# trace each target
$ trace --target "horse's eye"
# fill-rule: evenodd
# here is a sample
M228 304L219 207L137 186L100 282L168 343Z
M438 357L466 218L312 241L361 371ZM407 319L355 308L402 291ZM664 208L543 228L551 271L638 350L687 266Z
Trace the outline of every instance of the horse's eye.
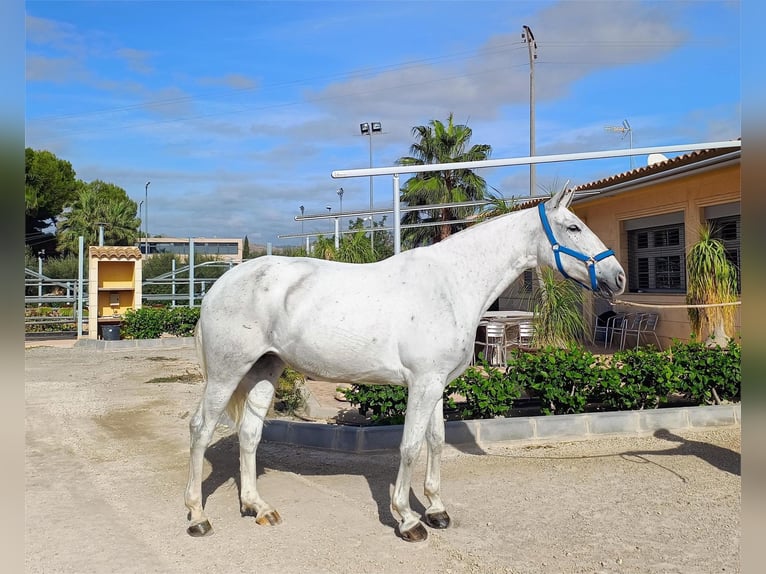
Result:
M579 232L581 231L580 227L574 224L567 227L568 231L573 232Z

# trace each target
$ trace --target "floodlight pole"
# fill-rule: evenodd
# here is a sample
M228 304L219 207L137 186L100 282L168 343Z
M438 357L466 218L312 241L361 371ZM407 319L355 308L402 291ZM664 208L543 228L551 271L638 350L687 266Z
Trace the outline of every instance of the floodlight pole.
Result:
M369 139L369 158L370 168L374 167L373 166L372 141L372 133L382 133L382 122L374 121L372 122L365 122L360 124L360 131L362 135L367 135ZM370 204L369 206L371 214L374 210L373 203L373 176L371 175L369 179L370 199ZM371 246L374 250L374 217L371 216L370 223L370 238Z

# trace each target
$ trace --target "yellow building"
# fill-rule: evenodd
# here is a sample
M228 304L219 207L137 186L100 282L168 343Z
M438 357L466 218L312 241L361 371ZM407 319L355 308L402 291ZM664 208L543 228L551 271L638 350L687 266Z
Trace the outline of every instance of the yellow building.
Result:
M658 312L661 316L656 331L664 348L674 339L689 340L691 331L686 308L666 307L685 304L686 288L686 255L690 247L698 241L700 224L706 221L713 223L717 236L725 243L730 259L740 268L740 209L741 195L740 172L740 147L693 152L671 159L650 155L648 165L602 180L578 186L572 209L616 254L628 277L628 287L618 300L645 305L658 304L650 309L618 304L613 310L629 312L642 311ZM592 317L610 309L610 305L596 297L588 296L585 303L585 316ZM740 314L737 306L737 330L740 325Z

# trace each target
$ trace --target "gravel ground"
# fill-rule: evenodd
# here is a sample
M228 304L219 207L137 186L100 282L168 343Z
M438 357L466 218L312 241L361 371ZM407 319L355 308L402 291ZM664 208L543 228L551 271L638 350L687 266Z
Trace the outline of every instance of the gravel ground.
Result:
M741 486L740 427L542 444L503 444L446 451L442 467L442 490L453 524L448 530L432 531L426 543L408 544L395 537L390 501L399 453L354 455L263 443L258 452L259 492L279 510L284 522L276 527L259 526L238 512L238 466L236 437L219 432L208 451L203 489L214 535L201 539L189 537L183 500L188 460L188 419L202 393L193 349L109 351L33 346L26 349L25 563L27 573L187 572L390 573L432 571L446 573L686 573L739 572ZM413 508L422 510L423 456L413 483Z

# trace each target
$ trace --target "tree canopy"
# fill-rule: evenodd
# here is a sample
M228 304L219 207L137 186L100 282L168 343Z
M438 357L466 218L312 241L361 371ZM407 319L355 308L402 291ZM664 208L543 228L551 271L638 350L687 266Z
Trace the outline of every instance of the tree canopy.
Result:
M36 252L45 247L51 252L55 246L53 234L44 232L48 228L55 225L65 206L75 199L82 182L76 178L76 173L69 162L58 158L51 152L43 150L39 151L26 147L25 152L25 243L34 247Z
M105 245L131 245L137 241L140 222L136 215L137 203L129 198L125 190L113 184L96 180L90 183L82 185L75 199L60 218L57 237L59 251L65 253L76 253L78 248L78 239L80 235L84 236L86 245L98 245L100 228L103 224Z
M86 245L98 245L99 225L104 225L104 244L109 245L131 245L137 240L140 220L136 218L137 203L129 198L125 190L114 184L98 180L86 183L76 178L76 174L70 162L60 159L49 151L25 148L25 186L26 246L34 255L44 250L48 255L77 253L79 235L84 236Z
M406 166L488 160L492 146L485 144L468 145L473 131L466 125L454 123L451 113L446 124L438 120L433 120L426 126L422 125L413 127L412 134L417 138L410 148L410 155L399 158L397 164ZM485 199L487 186L485 180L469 169L418 173L405 183L401 191L401 200L411 206L479 200ZM477 211L472 208L452 208L436 210L408 211L402 220L403 224L444 221L444 224L411 229L403 231L403 239L411 246L425 245L439 241L464 228L466 224L449 224L449 220L464 219Z

